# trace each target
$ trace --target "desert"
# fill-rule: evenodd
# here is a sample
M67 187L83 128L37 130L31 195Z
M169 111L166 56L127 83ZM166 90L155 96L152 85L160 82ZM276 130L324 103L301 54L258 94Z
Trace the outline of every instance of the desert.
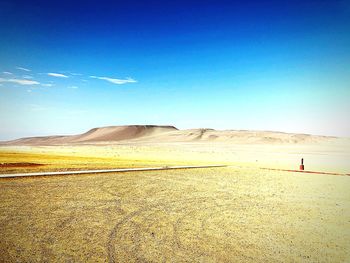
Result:
M275 0L186 0L42 1L0 0L0 263L91 263L99 262L118 263L183 263L266 263L350 263L350 29L350 0L279 1Z
M228 166L219 168L57 176L0 179L1 213L1 262L22 261L126 262L156 261L228 261L255 262L260 261L281 262L309 261L318 262L346 262L349 257L350 197L349 190L349 139L333 137L254 131L217 131L210 129L179 130L171 126L132 125L96 128L80 135L27 138L2 143L0 150L1 173L74 170L84 170L181 165L223 164ZM297 169L302 156L305 160L306 170L340 173L344 175L313 174L260 169L264 168Z

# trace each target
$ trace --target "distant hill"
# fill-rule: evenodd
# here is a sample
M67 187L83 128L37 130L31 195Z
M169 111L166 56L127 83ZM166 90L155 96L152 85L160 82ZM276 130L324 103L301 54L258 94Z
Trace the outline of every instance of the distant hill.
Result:
M85 143L102 142L110 142L117 141L130 140L173 131L177 131L177 128L170 126L142 125L130 125L128 126L110 126L106 127L94 128L85 133L77 135L57 136L49 136L33 137L23 138L6 142L2 142L3 145L46 145L69 144Z
M183 142L223 142L241 144L285 144L316 143L334 139L337 137L322 136L318 136L306 134L298 134L278 132L268 131L225 130L203 129L178 130L175 126L140 125L130 125L128 126L113 126L94 128L82 134L76 135L56 136L29 137L0 143L2 145L30 145L34 146L45 145L95 144L109 144L123 141L128 142L143 143L141 142L150 143Z

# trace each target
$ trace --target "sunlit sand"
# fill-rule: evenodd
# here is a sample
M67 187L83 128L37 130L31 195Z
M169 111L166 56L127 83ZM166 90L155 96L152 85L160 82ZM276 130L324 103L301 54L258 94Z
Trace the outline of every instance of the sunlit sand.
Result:
M6 179L0 180L0 193L2 200L0 207L1 261L92 261L96 262L183 261L241 261L248 262L265 261L274 262L317 261L345 262L349 258L350 198L350 177L344 176L296 173L264 170L259 168L275 168L298 169L301 158L305 158L305 170L340 172L349 173L349 140L340 138L285 134L269 132L220 131L204 130L178 131L171 128L143 128L131 138L115 141L108 133L97 130L108 142L88 132L88 141L57 144L48 142L42 147L37 141L28 145L7 145L0 148L1 173L140 167L180 165L225 164L230 167L192 170L145 171L125 173Z

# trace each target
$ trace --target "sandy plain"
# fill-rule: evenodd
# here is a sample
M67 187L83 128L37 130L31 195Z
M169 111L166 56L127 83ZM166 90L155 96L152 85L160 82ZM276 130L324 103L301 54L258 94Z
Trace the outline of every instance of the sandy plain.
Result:
M134 141L110 144L43 146L4 146L0 148L1 173L68 170L176 165L227 164L231 166L223 168L187 170L138 172L87 175L0 179L0 262L350 262L350 176L293 173L289 172L262 170L260 167L298 169L300 158L304 157L306 169L313 170L349 173L349 146L345 140L311 144L244 144L213 142L151 143ZM40 164L36 166L26 166L25 163Z

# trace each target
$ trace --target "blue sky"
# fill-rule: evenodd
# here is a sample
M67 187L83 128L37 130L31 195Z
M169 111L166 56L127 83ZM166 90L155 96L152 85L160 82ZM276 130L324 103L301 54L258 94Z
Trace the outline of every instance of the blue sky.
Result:
M183 128L198 128L271 130L341 136L350 136L350 1L118 1L5 1L0 1L0 141L24 136L81 133L88 129L100 126L134 124L168 124Z

